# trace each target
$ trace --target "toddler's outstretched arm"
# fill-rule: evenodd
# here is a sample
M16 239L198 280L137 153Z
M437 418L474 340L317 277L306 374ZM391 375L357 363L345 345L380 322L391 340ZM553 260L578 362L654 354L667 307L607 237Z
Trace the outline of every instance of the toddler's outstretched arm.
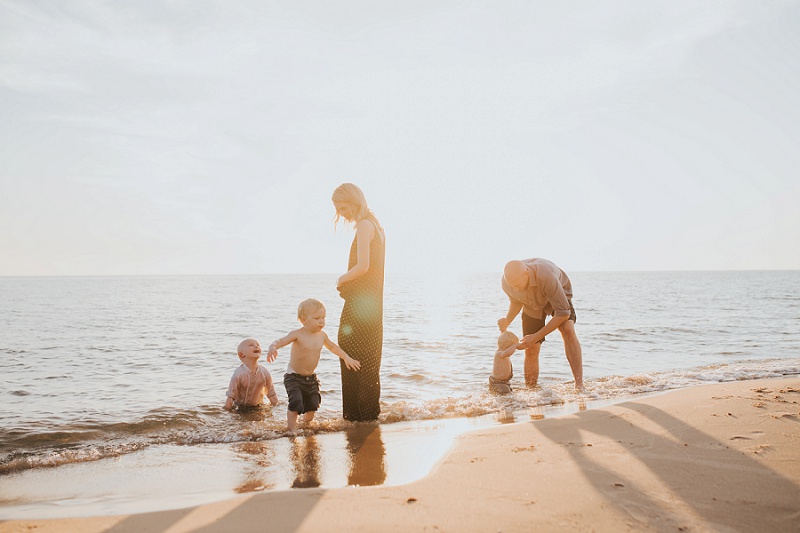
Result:
M326 348L343 360L347 368L351 370L360 370L360 362L356 360L351 357L335 343L328 338L326 333L324 344Z
M284 337L272 342L268 347L267 356L267 362L273 362L276 360L278 353L278 349L283 347L295 341L296 339L296 331L293 331Z

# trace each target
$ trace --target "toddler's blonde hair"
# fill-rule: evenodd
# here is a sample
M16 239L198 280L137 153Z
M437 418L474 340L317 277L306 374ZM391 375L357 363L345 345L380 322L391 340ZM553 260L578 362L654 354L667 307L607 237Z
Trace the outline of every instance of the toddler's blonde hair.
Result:
M514 344L517 344L519 341L518 337L511 331L505 331L500 334L497 340L498 348L505 349L509 347Z
M301 302L298 307L297 316L299 320L306 318L320 309L325 309L324 304L318 300L310 298Z

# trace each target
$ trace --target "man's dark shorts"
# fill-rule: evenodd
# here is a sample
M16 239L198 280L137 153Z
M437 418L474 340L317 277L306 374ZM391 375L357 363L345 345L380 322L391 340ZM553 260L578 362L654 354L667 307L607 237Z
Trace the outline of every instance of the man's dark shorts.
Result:
M288 400L288 410L300 414L317 410L321 402L321 395L319 389L319 382L315 373L307 377L296 373L288 373L284 375L284 384L287 392Z
M535 333L544 327L546 322L545 317L539 318L533 318L523 312L522 316L523 336ZM571 299L568 301L570 312L569 320L577 322L576 314ZM543 338L539 343L544 342ZM554 317L554 312L550 314Z

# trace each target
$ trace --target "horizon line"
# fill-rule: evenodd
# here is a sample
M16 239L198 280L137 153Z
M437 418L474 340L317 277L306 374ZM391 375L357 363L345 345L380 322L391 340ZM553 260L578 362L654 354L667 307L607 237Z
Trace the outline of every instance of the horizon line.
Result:
M0 278L100 278L123 277L243 277L250 276L254 277L261 276L339 276L342 272L264 272L261 273L121 273L67 274L40 274L8 275L0 274ZM605 270L570 270L567 274L576 273L674 273L678 272L689 273L755 272L798 272L800 268L764 268L740 269L733 268L729 269L627 269ZM440 277L446 274L431 274L431 272L415 271L389 271L385 275L424 275L432 277ZM499 274L503 271L468 271L449 273L455 276L484 275L494 275Z

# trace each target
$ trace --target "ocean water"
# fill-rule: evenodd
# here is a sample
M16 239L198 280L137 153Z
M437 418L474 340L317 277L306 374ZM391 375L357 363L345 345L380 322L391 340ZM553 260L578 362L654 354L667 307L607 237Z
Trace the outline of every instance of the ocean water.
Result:
M334 275L0 278L0 359L2 363L0 422L0 517L70 514L63 506L81 508L82 499L106 502L108 513L128 508L113 504L114 490L98 495L51 493L52 476L81 475L76 465L128 464L160 469L196 461L215 480L231 474L237 492L297 487L407 482L407 478L381 466L382 476L360 479L345 471L298 483L310 457L332 458L341 450L359 448L369 441L369 432L342 420L338 359L325 350L318 368L323 400L314 429L304 441L284 437L286 396L282 381L290 349L281 349L277 362L264 363L273 375L281 404L273 409L246 416L223 411L228 380L239 363L235 353L239 340L252 335L264 345L297 327L296 306L303 299L314 296L327 304L327 334L335 340L342 303L335 289L336 274ZM632 395L714 382L800 374L800 271L734 271L730 272L644 272L572 273L587 392L576 394L559 334L552 334L542 347L540 388L528 391L523 384L521 352L513 357L515 393L501 398L486 393L498 329L495 322L508 309L498 273L443 277L386 275L381 431L397 433L434 430L446 419L464 427L502 422L510 414L545 407L616 401ZM248 464L242 471L219 473L214 468L234 456ZM186 505L227 495L225 488L185 500ZM45 503L58 500L62 504L56 512L43 511ZM154 494L153 485L142 481L141 493ZM180 501L182 489L172 487L171 498ZM510 328L521 335L519 317ZM308 448L298 456L297 442Z

